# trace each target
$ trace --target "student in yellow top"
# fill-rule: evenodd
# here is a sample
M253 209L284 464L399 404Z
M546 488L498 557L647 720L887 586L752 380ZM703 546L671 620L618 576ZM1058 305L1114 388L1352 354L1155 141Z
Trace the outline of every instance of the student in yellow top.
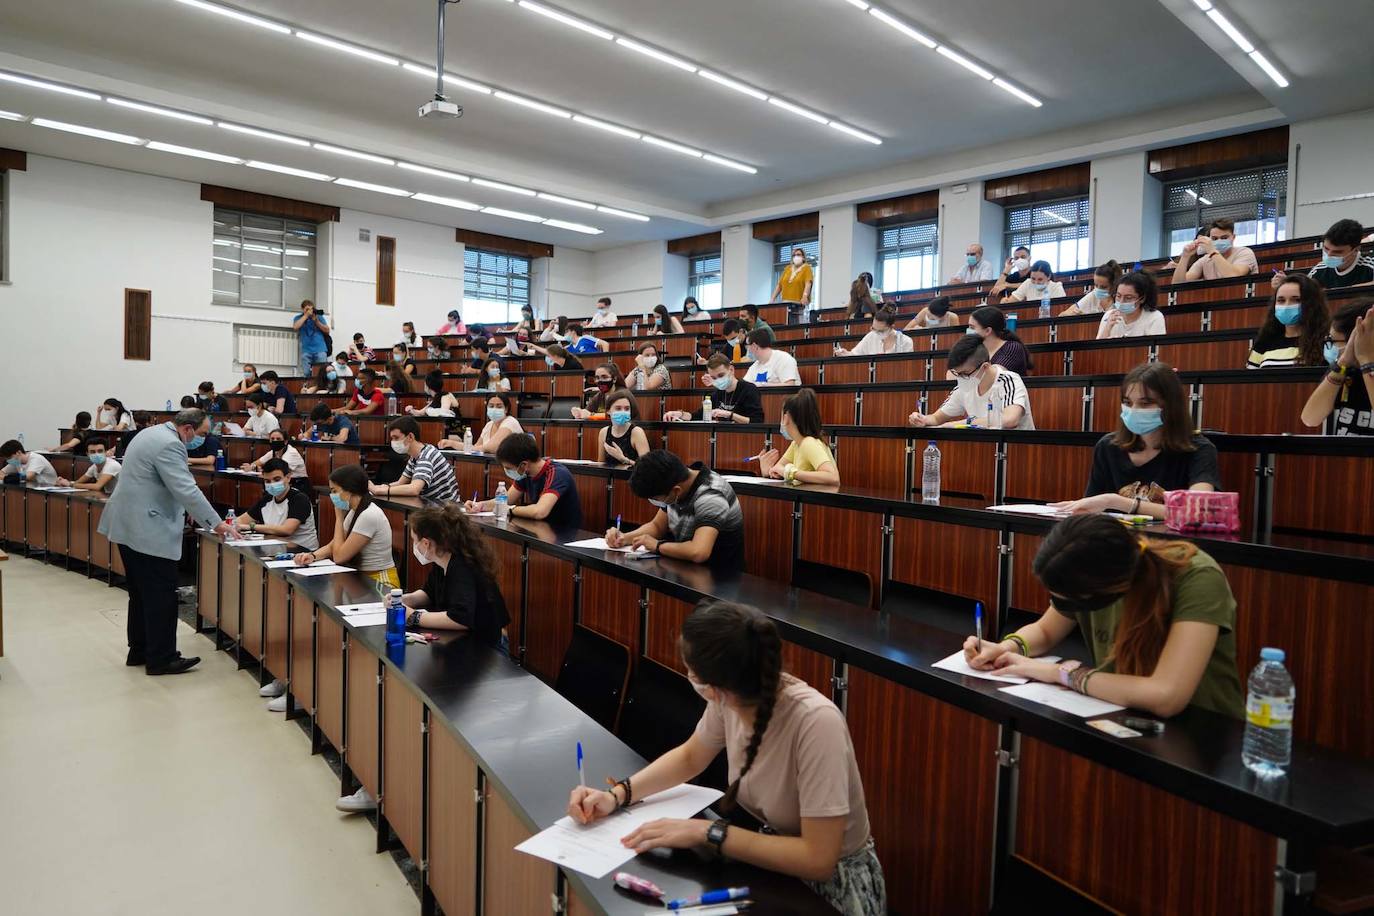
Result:
M823 439L823 432L817 398L812 390L803 388L787 398L782 405L781 435L791 443L780 461L777 449L765 450L758 455L761 476L781 479L793 484L840 485L840 476L833 455Z
M791 264L784 269L772 295L771 302L799 302L806 305L810 305L814 276L813 268L807 262L805 250L797 246L793 251Z

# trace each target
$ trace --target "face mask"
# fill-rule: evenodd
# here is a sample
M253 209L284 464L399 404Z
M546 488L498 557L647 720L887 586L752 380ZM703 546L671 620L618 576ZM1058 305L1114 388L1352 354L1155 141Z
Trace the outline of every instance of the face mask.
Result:
M780 425L779 429L782 436L785 440L790 441L792 440L792 436L788 431L785 425Z
M13 469L17 469L21 466L21 462L17 459L11 458L6 461L7 466Z
M254 373L250 371L244 371L243 375L245 379L250 379L250 380L254 378Z
M975 329L969 326L966 330L966 335L978 335L979 332Z
M1343 349L1343 345L1333 342L1325 342L1323 350L1323 355L1329 366L1334 369L1337 364Z
M1106 289L1095 288L1093 291L1095 298L1102 300L1108 298L1110 292Z
M1122 591L1073 599L1063 596L1051 595L1051 601L1057 610L1068 614L1085 613L1090 613L1104 609L1125 596L1126 592Z
M287 446L286 441L271 441L269 444L271 452L281 452L285 450Z
M693 304L689 304L686 308L687 314L694 314L698 312L698 306Z
M522 474L517 470L502 467L506 476L513 481L519 481L524 479L526 475Z
M106 456L103 454L94 454L90 456L90 460L94 465L99 466L105 464Z
M598 390L604 393L609 391L611 387L611 381L598 379L596 382L596 386Z
M424 553L421 549L417 540L412 546L412 553L416 560L422 565L428 565L433 562L433 558Z
M1120 416L1123 424L1129 431L1137 435L1144 435L1158 429L1162 426L1162 408L1132 408L1122 405Z
M598 313L605 313L609 310L609 306L603 305L598 305L596 309Z
M280 497L286 492L287 486L284 481L277 481L265 483L264 487L267 493L274 497Z
M1216 251L1223 254L1231 249L1232 245L1232 241L1229 239L1217 239L1213 241L1213 245Z
M1046 284L1042 283L1037 283L1031 282L1030 288L1037 293L1043 293L1046 288Z
M487 374L489 378L499 378L500 374L500 369L496 366L492 366L487 368Z
M355 388L361 389L363 385L363 381L360 377L355 380Z
M1013 272L1023 274L1025 273L1029 265L1028 259L1018 259L1013 261Z
M551 369L555 367L555 363L552 357L546 357L545 360L546 365Z
M798 256L792 258L792 262L794 265L799 267L803 265L805 261L804 257Z
M1115 308L1123 315L1129 315L1134 313L1138 309L1138 304L1134 302L1115 301Z
M732 376L728 374L718 377L712 377L711 382L716 389L724 391L728 388Z
M403 454L408 450L403 439L401 440L391 440L390 445L392 450L397 454Z
M393 361L397 363L403 363L405 359L405 353L397 353L393 352Z
M968 377L956 377L956 390L965 395L971 395L976 393L978 388L981 370Z
M977 255L969 254L966 257L966 262L968 266L974 266L978 264L979 259Z
M893 328L887 327L889 328L875 328L874 330L880 337L885 338L889 337L893 332Z
M1301 317L1301 303L1288 305L1276 305L1274 311L1275 316L1278 321L1285 326L1291 326L1297 323Z
M330 496L330 500L337 510L342 511L348 510L349 506L347 500L337 493L331 491Z
M936 316L932 314L929 314L925 317L924 322L925 326L930 327L935 327L940 325L943 320L943 316Z
M660 509L666 509L669 504L665 501L656 500L651 498L647 500L652 505Z
M653 369L657 363L657 357L646 355L641 357L645 369Z
M486 413L490 422L499 422L505 418L506 412L504 408L498 407L488 407Z
M276 387L275 383L267 382L263 382L262 385L263 388L266 393L270 394L274 393Z
M629 423L631 419L631 412L627 410L625 411L614 411L610 413L611 422L615 425L619 426L623 426Z
M337 381L338 375L336 371L331 369L332 370L327 370L326 375L327 380L331 382Z
M186 444L188 451L198 449L205 441L205 436L201 435L196 435L188 442Z
M528 310L523 310L521 314L525 320L530 320L532 317L532 312Z

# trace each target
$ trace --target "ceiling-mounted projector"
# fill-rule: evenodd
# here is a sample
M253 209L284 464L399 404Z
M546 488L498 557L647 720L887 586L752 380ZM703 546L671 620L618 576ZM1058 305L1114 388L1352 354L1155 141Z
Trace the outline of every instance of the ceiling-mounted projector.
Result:
M435 93L432 99L419 107L417 115L421 118L460 118L464 112L462 106L448 100L444 94L443 80L445 48L445 16L447 4L460 2L457 0L437 0L437 47L435 77L436 81Z
M419 107L418 114L420 118L460 118L464 112L461 105L442 98L436 98Z

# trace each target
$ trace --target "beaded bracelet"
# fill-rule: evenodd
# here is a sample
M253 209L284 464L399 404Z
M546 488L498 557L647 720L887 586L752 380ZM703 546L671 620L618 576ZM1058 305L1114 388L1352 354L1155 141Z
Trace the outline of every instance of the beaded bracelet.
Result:
M1089 679L1097 670L1093 668L1079 668L1070 673L1070 682L1069 686L1077 692L1086 695L1086 686Z

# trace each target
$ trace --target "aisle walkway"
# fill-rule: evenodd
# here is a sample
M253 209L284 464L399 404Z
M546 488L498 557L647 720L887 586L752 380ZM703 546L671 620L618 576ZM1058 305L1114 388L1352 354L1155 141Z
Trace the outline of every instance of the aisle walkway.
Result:
M265 712L252 680L206 639L180 624L180 650L204 659L195 672L154 679L124 665L126 592L14 555L3 566L5 649L0 668L0 911L29 916L70 913L154 916L161 914L293 916L311 913L416 914L420 904L389 855L373 855L374 834L366 819L342 815L332 807L340 784L321 758L309 756L307 738L297 725Z

